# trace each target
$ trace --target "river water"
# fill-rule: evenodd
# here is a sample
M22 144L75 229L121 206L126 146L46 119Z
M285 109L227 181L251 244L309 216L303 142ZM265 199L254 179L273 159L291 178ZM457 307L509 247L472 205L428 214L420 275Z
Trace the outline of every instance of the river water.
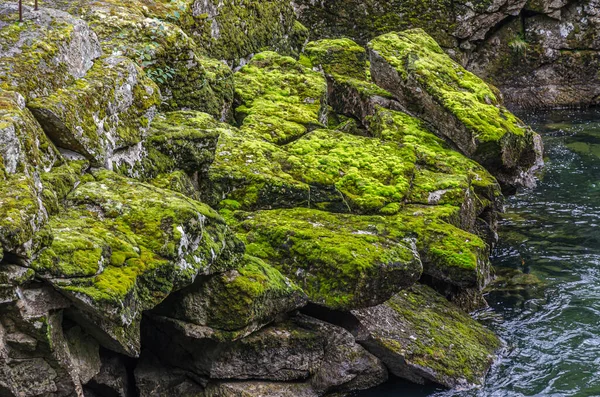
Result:
M522 192L507 200L505 217L500 226L500 242L491 259L500 274L520 271L529 275L512 278L517 281L486 296L491 308L476 316L499 335L506 342L506 347L488 375L485 385L481 389L462 392L442 391L432 387L414 386L398 380L358 395L362 397L397 397L572 396L600 396L600 110L584 111L559 111L520 116L544 137L546 166L536 188ZM542 283L535 284L533 275Z

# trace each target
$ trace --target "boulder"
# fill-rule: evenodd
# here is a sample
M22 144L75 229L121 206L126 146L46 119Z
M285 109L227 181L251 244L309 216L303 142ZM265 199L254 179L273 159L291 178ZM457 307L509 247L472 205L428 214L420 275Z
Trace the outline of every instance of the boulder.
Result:
M36 99L29 104L29 108L40 122L46 133L58 146L81 154L95 166L102 166L112 170L112 155L117 151L140 143L147 134L148 127L155 115L156 109L160 102L158 87L129 59L121 56L111 56L98 61L95 65L85 76L66 88L61 89L46 97Z
M136 385L140 397L205 397L204 386L208 382L187 371L166 366L149 351L144 351L139 360L134 372Z
M263 52L254 56L247 65L240 69L234 76L236 87L236 117L241 123L241 130L247 134L252 135L277 144L285 144L300 137L310 130L324 126L326 122L326 94L327 86L324 78L320 73L312 71L290 57L282 56L274 52Z
M416 284L410 288L396 295L382 305L351 311L360 323L353 331L358 341L368 350L382 360L392 374L418 383L431 382L450 388L466 389L483 384L485 376L501 344L499 339L492 333L427 286Z
M134 386L130 384L130 375L127 366L123 357L108 351L102 351L100 357L101 361L101 365L97 374L85 385L84 389L86 396L90 392L100 396L121 397L126 397L130 396Z
M102 53L96 34L91 30L86 22L63 11L41 7L38 12L24 4L24 20L23 24L16 24L18 17L17 3L10 1L1 1L0 6L0 65L0 89L20 92L27 100L47 96L56 90L67 86L85 75L92 67L95 59L99 58Z
M190 287L174 293L164 302L152 311L155 313L197 325L206 328L206 336L219 340L235 339L245 336L271 322L280 316L293 311L306 303L306 297L302 291L278 271L257 258L246 256L237 269L199 279Z
M144 328L154 337L153 343L149 344L158 358L163 362L174 367L183 368L200 376L216 379L277 381L282 382L293 382L305 381L317 395L322 395L331 390L349 391L363 389L377 385L387 379L387 372L379 361L354 342L354 338L346 331L333 325L302 315L298 315L286 321L268 326L249 336L234 342L217 343L203 338L198 338L190 334L184 334L172 327L172 323L160 320L152 322L157 328Z
M199 274L208 274L233 268L243 248L218 215L207 206L180 195L118 176L108 171L97 171L94 180L81 185L68 196L68 209L51 219L50 224L55 236L51 245L40 253L31 265L38 274L74 301L82 313L75 312L73 317L92 332L107 348L131 355L139 354L139 323L142 311L153 308L172 291L190 285ZM97 335L101 331L108 335Z
M467 71L445 54L436 42L420 28L399 33L390 33L376 38L369 43L372 76L377 85L391 92L399 102L434 127L439 135L451 141L461 152L475 160L491 172L503 186L505 191L510 192L521 186L530 186L533 182L532 171L542 164L542 147L541 138L522 122L502 106L500 93L473 74Z

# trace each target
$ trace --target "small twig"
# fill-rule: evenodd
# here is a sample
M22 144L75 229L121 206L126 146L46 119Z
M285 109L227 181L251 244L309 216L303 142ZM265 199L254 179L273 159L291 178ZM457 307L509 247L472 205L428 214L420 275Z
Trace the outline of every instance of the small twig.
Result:
M23 22L23 15L22 4L22 0L19 0L19 6L18 4L19 12L19 22Z

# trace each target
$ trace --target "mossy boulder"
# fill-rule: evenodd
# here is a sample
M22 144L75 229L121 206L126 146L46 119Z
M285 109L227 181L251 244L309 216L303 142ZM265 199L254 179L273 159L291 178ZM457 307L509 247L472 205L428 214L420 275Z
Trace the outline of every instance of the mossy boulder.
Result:
M418 28L400 33L391 33L377 37L369 43L372 78L378 85L392 93L398 101L436 128L437 133L453 142L461 151L488 169L499 181L506 191L513 191L518 187L532 183L531 170L541 164L541 138L502 105L499 91L487 84L452 60L428 34Z
M35 12L25 5L24 22L19 24L17 3L3 0L0 4L0 88L20 92L27 100L48 95L58 89L69 85L86 74L93 64L94 60L102 54L100 46L96 35L84 21L69 14L58 10L43 8Z
M368 220L360 224L360 217L344 216L308 209L259 211L250 215L240 225L238 229L247 245L248 253L266 260L298 284L307 294L311 302L335 309L347 309L372 306L383 302L402 288L411 285L421 276L422 264L411 239L394 238L370 232Z
M246 256L237 269L204 278L200 278L191 286L173 294L152 312L186 322L206 327L206 336L219 340L236 339L247 335L275 319L279 316L303 306L307 302L303 292L277 270L258 258Z
M234 268L244 248L228 229L223 220L207 206L180 195L118 176L108 171L98 171L94 180L81 185L67 197L67 209L51 219L49 223L55 236L52 244L40 253L31 266L39 276L49 280L54 286L72 299L83 312L102 319L103 324L97 324L100 328L112 326L108 331L114 335L120 327L128 328L122 340L117 340L122 353L139 354L139 340L134 340L142 311L153 308L171 292L191 284L199 274L209 274Z
M384 362L392 374L418 383L433 382L449 388L469 388L483 383L486 374L501 344L500 340L492 333L427 286L418 284L396 295L387 302L375 307L352 311L361 325L353 331L357 334L357 340L371 352Z
M292 58L280 55L274 52L264 52L254 56L249 63L234 75L236 87L236 117L241 123L241 129L249 135L257 136L267 141L279 144L283 144L294 140L315 128L322 127L326 124L326 95L327 85L323 76L319 73L307 68Z
M29 107L41 124L48 135L58 146L81 154L91 161L94 166L103 166L112 169L112 156L116 151L140 143L146 132L160 102L158 89L154 83L146 77L142 70L129 59L121 56L110 56L96 62L95 66L82 78L78 80L72 85L54 92L50 96L36 99L30 103Z
M281 0L270 0L258 3L250 0L239 1L229 0L220 1L214 0L184 0L172 2L156 1L149 2L148 14L177 23L198 43L204 53L213 58L227 61L233 67L243 64L251 55L268 49L287 55L296 55L308 36L308 31L296 21L293 7L289 1Z
M41 199L43 188L39 176L64 161L25 105L25 99L18 93L0 90L0 249L23 258L31 258L35 234L42 230L47 220L47 211Z
M82 13L98 36L103 49L107 53L124 55L135 61L160 88L162 96L162 110L190 109L204 111L219 119L230 119L233 97L233 78L231 69L221 61L204 56L196 42L177 25L179 19L191 17L192 10L183 11L177 8L180 2L165 3L163 9L157 4L133 0L126 2L105 1L86 4ZM183 15L187 11L191 15ZM176 12L180 18L174 17Z
M379 361L356 343L351 334L344 329L304 315L296 315L287 320L268 326L247 337L231 343L216 343L197 336L190 332L184 333L172 327L171 323L158 320L153 323L161 332L148 342L155 355L164 363L176 367L185 368L198 376L202 376L217 380L257 380L279 382L303 382L308 385L320 396L334 390L346 391L365 389L383 382L387 379L387 371Z

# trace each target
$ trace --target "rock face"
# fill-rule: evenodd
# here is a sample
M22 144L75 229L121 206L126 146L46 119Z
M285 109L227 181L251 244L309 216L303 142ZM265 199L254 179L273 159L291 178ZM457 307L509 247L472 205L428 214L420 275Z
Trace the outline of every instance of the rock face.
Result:
M500 0L488 2L418 1L336 0L324 2L315 2L311 0L294 0L294 7L299 18L309 29L313 40L323 38L353 38L363 45L378 35L413 28L423 28L453 57L471 71L500 87L510 107L539 108L558 106L584 106L597 104L600 84L595 73L599 57L597 40L592 32L598 29L598 7L595 1L558 0L549 1Z
M369 388L386 381L389 372L418 382L431 381L450 388L480 384L499 342L448 300L468 311L485 305L482 292L492 275L488 258L494 240L502 193L524 184L540 157L537 136L503 107L499 92L459 66L422 30L377 35L397 20L376 2L362 2L366 13L353 15L357 27L365 27L359 44L345 37L305 43L308 32L296 19L290 1L177 0L75 2L46 0L38 12L26 6L24 23L18 23L14 2L0 0L0 396L53 396L325 396ZM514 0L482 5L446 3L424 15L407 3L391 2L407 15L399 26L418 17L436 27L443 46L482 44L511 25L496 26L526 6ZM541 14L568 18L562 4L536 6ZM303 17L329 5L294 2ZM373 12L383 15L374 29L366 28ZM336 324L338 316L353 318L352 326ZM322 24L313 33L344 30ZM334 11L352 13L356 2Z

